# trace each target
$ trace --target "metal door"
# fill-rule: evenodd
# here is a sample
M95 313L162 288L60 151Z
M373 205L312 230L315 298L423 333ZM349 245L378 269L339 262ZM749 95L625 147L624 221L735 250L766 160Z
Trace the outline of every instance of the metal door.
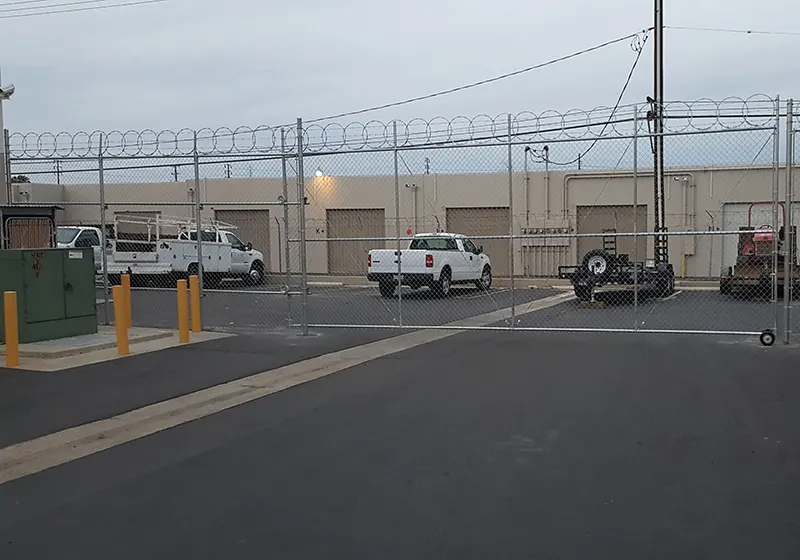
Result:
M68 249L62 251L63 257L65 314L66 319L96 315L96 299L95 295L93 253L92 249Z
M470 237L475 245L484 246L484 252L491 260L494 277L508 276L510 268L509 263L509 239L476 239L477 236L508 236L510 221L508 207L471 207L469 208L446 208L446 227L448 232L462 234Z
M25 301L24 306L25 322L33 323L65 319L65 293L63 283L63 263L62 250L47 250L33 251L25 251L23 257L24 265ZM94 273L93 261L89 260L92 265L92 278ZM94 298L94 285L92 285L93 296Z
M326 216L327 228L327 235L328 239L343 238L384 238L386 234L385 209L329 209ZM365 274L367 266L367 254L372 249L382 249L386 247L386 242L382 240L363 241L328 241L328 269L330 274ZM407 241L402 241L402 247L407 246Z
M584 234L600 234L608 230L614 230L618 233L632 233L634 229L634 205L610 205L608 206L577 206L577 233ZM603 236L599 235L595 237L579 237L577 241L578 262L580 262L585 254L591 250L603 248ZM634 260L634 239L630 237L617 237L616 240L617 254L627 254L630 260ZM647 205L639 205L637 209L638 213L636 228L637 232L649 232L647 218ZM643 236L637 239L637 257L640 262L647 259L647 237ZM608 235L613 238L613 233Z

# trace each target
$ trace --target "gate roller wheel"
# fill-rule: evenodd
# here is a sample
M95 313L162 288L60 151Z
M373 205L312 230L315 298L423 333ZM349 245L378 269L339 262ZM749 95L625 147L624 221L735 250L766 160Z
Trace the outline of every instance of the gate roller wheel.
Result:
M759 338L762 345L767 346L771 346L774 344L776 337L772 330L767 329L762 332Z

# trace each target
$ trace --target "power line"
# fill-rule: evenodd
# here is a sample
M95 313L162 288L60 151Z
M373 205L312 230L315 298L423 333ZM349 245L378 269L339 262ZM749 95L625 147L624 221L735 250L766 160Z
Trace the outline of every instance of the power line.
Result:
M469 89L525 73L564 61L628 40L634 39L634 43L643 45L652 30L650 27L640 32L633 33L564 56L518 70L487 79L445 90L404 100L338 114L308 120L304 120L304 124L308 124L362 114L388 108L405 105L418 101L425 100ZM221 138L229 136L236 136L236 131L225 134L217 135L212 138ZM271 128L292 127L295 124L288 124L277 125ZM137 3L151 3L165 0L150 0ZM212 137L198 137L199 140L206 140ZM154 145L153 141L141 145ZM633 47L637 50L641 53L641 47ZM83 9L100 9L100 7ZM644 40L640 37L644 32ZM21 17L19 16L3 16L7 17Z
M45 6L30 6L4 9L0 9L0 13L31 11L79 5L92 4L96 4L111 1L109 0L80 0L56 4L49 4ZM4 4L0 6L1 7L5 8Z
M53 10L19 14L5 15L0 16L0 19L13 19L27 17L40 16L54 14L59 14L80 12L116 8L149 4L160 3L167 0L138 0L140 1L128 2L119 4L94 6L79 8L72 8L60 10Z
M621 37L563 56L541 63L497 76L460 86L400 101L342 113L305 121L307 123L312 123L346 117L404 105L466 90L516 76L590 53L618 43L636 38L642 33L649 33L652 28Z
M753 35L755 34L764 35L800 36L800 32L781 31L769 30L734 29L722 28L696 27L688 26L664 26L667 29L691 31L714 32L725 33L748 34Z
M628 74L625 82L613 108L609 117L608 121L604 123L603 127L594 141L586 150L573 160L566 162L554 162L548 159L548 163L559 166L566 166L574 164L587 155L595 146L609 125L613 120L619 108L626 91L630 84L634 73L644 50L644 46L649 38L649 31L644 36L642 40L633 46L637 54Z

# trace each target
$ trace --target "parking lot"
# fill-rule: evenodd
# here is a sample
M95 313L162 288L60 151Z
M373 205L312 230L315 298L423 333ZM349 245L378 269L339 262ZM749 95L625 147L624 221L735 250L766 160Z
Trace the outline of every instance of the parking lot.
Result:
M599 298L608 302L604 308L585 308L576 299L520 317L518 326L544 328L584 328L662 330L725 332L760 332L774 325L774 308L772 302L756 298L735 298L722 295L714 291L677 291L671 296L643 301L635 306L630 295L604 294L608 297ZM796 312L791 319L792 330L800 333L800 317ZM783 302L779 301L779 326L783 321Z
M451 296L445 299L432 299L428 290L403 291L402 298L382 298L374 286L334 287L312 286L308 297L308 320L310 324L362 326L399 326L402 315L402 325L435 326L510 307L512 303L511 289L495 288L485 293L472 288L454 289ZM207 290L202 303L204 327L235 332L253 330L286 328L301 321L301 297L265 293L273 290L268 288L261 290ZM176 291L163 289L132 289L132 318L134 326L172 328L177 326ZM516 305L525 306L542 298L562 293L551 289L526 289L514 291ZM104 320L102 291L97 296L99 319ZM109 303L109 317L113 319L113 308Z
M714 333L757 333L774 326L775 306L766 299L726 297L713 290L678 289L669 297L643 300L635 305L631 294L606 293L598 295L598 300L605 303L605 307L588 307L573 298L541 309L531 305L543 299L571 293L568 289L520 287L514 291L501 287L484 292L471 288L457 288L449 298L434 299L426 289L416 291L404 290L401 298L382 298L374 286L311 286L308 298L308 322L313 325L368 327L409 326L439 326L491 312L511 308L513 299L517 317L516 328L557 329L624 329L709 332ZM243 289L238 287L228 290L207 290L202 302L204 328L240 333L255 330L282 330L301 323L301 297L276 294L280 288ZM132 293L133 325L174 329L178 322L175 290L135 288ZM794 313L791 320L792 332L800 332L800 314ZM105 318L102 293L98 293L98 316L102 322ZM778 303L778 326L783 324L783 300ZM113 307L109 304L109 319L113 319ZM505 322L493 326L509 326Z

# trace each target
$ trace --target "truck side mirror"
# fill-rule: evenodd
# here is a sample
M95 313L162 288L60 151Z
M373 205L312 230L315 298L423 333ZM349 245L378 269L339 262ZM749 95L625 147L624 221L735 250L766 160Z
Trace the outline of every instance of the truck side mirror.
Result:
M253 247L252 244L253 243L248 242L246 245L246 249L247 251L251 251Z
M482 245L479 245L477 249L477 254L482 254L484 249Z

